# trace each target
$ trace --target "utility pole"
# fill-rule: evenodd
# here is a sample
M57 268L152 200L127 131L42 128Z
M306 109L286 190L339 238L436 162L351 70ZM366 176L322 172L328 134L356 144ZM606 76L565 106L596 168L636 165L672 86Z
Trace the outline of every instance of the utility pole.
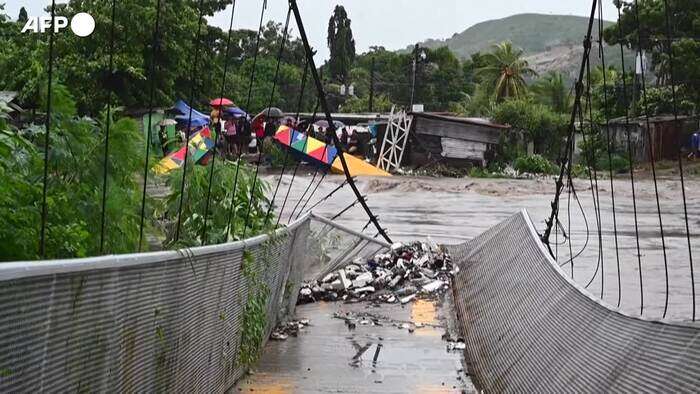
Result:
M419 44L416 44L413 52L414 58L413 56L412 71L412 78L410 106L411 110L412 110L414 103L415 92L416 82L417 66L418 60Z
M376 58L372 57L371 62L370 82L369 103L369 111L370 113L374 112L374 108L373 104L374 98L374 91L375 69L375 59Z

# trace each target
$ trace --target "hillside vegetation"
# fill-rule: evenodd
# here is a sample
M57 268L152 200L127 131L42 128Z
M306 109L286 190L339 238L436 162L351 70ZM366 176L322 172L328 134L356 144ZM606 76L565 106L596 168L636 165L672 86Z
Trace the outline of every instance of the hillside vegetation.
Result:
M511 41L515 47L521 48L531 66L539 73L558 71L570 78L574 77L580 65L583 52L582 43L588 24L588 18L579 16L532 14L519 14L500 19L479 23L445 40L428 40L420 45L430 48L448 46L459 58L468 58L475 53L489 51L494 45L504 41ZM619 47L606 47L606 63L617 66L620 64ZM591 64L596 65L601 62L596 52L591 58ZM629 52L626 56L629 65L632 65L634 54ZM593 36L598 37L598 22L594 26ZM612 22L604 21L604 27L613 26Z

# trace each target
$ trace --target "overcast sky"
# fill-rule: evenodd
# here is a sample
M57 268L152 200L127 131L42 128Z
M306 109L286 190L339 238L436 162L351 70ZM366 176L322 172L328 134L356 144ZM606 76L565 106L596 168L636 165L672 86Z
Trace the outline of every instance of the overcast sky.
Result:
M341 4L345 7L351 19L358 52L364 52L371 46L377 45L392 49L400 49L429 38L447 38L477 23L488 20L501 18L520 13L539 13L589 16L591 0L501 0L497 1L469 0L298 0L304 23L312 44L318 51L318 60L327 58L328 52L325 42L328 20L336 4ZM257 29L262 0L238 0L234 25L238 28ZM50 0L0 0L6 3L6 12L15 19L21 6L25 6L30 15L39 15ZM286 14L288 0L269 0L265 19L283 22ZM230 5L227 10L213 17L213 23L227 29L230 16ZM604 18L610 20L616 19L616 11L611 0L603 0L605 5ZM295 32L299 31L293 26Z

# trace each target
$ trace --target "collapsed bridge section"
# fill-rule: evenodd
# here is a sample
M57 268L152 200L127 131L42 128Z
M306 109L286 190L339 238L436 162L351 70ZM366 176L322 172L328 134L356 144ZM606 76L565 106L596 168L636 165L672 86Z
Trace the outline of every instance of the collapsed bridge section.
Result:
M451 249L451 254L461 270L453 282L458 315L467 346L466 353L472 374L479 385L487 392L599 392L618 391L641 392L695 392L700 384L700 326L651 320L629 316L594 297L564 274L541 242L527 214L523 211L469 242Z

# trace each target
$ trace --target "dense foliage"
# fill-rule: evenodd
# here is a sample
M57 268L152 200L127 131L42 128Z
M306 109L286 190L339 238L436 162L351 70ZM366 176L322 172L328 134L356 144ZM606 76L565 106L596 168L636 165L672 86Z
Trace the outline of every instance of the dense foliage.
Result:
M64 86L56 85L53 92L53 103L55 110L53 114L48 167L49 167L47 202L48 209L46 243L49 258L81 257L99 254L103 180L103 152L106 118L104 114L97 120L76 116L75 103ZM34 259L38 257L41 222L45 128L36 126L17 130L0 121L0 224L0 260ZM106 251L114 253L132 252L138 249L141 197L140 188L135 175L144 166L143 143L136 121L115 117L110 128L110 155L108 159L108 191L106 205Z
M57 4L57 14L71 16L79 10L90 13L96 19L96 29L89 37L81 38L69 33L56 34L54 77L66 85L75 98L79 114L94 115L103 108L109 89L116 93L118 103L128 110L148 108L150 81L147 80L151 66L155 62L156 107L169 107L177 99L189 99L194 82L194 104L205 107L211 98L219 96L223 84L226 96L234 99L240 105L246 105L257 31L237 30L232 32L231 45L226 59L227 32L208 24L206 18L225 8L231 2L220 0L206 0L202 2L202 29L199 42L196 38L199 16L198 1L174 0L165 2L161 10L159 39L153 56L153 31L156 12L154 0L125 0L117 3L115 23L115 56L113 73L108 73L109 35L111 24L110 3L96 0L72 0L65 4ZM22 26L0 11L0 88L18 91L23 105L27 108L36 108L41 87L46 85L48 50L47 35L33 34L20 34ZM265 25L261 36L260 53L249 112L258 111L269 104L274 71L282 37L282 26L271 22ZM277 89L272 100L274 105L289 108L297 103L305 54L300 40L292 38L286 43L282 58L282 66ZM302 102L306 110L313 106L312 93ZM229 64L226 80L222 81L224 64ZM193 77L195 62L197 70Z

